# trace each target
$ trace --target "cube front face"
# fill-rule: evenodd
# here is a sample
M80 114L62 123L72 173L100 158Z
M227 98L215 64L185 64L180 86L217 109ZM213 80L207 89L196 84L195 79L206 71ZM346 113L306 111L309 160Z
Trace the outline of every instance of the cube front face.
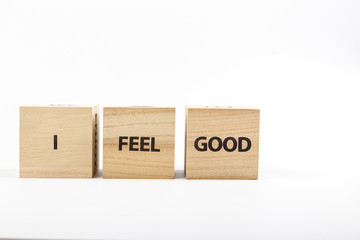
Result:
M103 178L129 178L152 179L159 179L163 178L167 179L174 178L174 160L175 138L175 108L131 107L105 107L103 110L103 123L104 127L103 138Z
M186 178L191 179L258 179L259 136L259 130L260 110L254 109L217 108L187 108L186 131L186 157L185 168Z
M98 168L98 149L97 144L98 126L97 122L98 114L98 107L60 107L56 106L36 107L20 107L20 177L77 178L90 178L95 174Z

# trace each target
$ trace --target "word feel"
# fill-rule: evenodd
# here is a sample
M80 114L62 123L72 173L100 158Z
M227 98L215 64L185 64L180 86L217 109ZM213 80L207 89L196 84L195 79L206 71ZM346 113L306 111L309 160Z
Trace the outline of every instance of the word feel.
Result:
M160 152L160 149L156 149L155 142L155 137L145 137L129 136L131 137L125 136L120 136L119 139L119 151L121 151L123 150L123 146L127 146L129 147L129 151L135 151Z

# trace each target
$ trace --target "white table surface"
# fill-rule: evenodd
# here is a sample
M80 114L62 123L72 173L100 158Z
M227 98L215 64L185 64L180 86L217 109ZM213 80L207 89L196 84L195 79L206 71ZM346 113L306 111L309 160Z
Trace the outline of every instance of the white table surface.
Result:
M181 170L176 171L176 178L172 180L135 180L101 179L101 170L95 179L20 179L16 169L1 169L0 174L1 204L0 233L1 238L89 239L242 239L360 239L360 219L359 196L360 176L354 171L335 174L336 168L323 171L290 168L286 170L274 167L263 166L259 180L246 181L242 180L185 180Z

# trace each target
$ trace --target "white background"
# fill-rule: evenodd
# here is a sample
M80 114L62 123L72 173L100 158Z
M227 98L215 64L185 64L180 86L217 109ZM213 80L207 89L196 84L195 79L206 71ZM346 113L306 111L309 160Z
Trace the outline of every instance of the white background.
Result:
M359 149L360 121L359 107L360 53L360 2L356 0L252 1L147 0L87 1L66 0L54 1L19 1L1 0L0 5L0 93L2 105L1 111L0 208L0 237L24 238L121 239L360 239L360 153ZM76 104L176 106L176 159L177 178L173 180L103 180L100 175L93 179L18 179L18 107L22 105L51 103ZM184 145L184 109L186 105L247 106L261 108L260 157L259 181L192 181L183 179Z

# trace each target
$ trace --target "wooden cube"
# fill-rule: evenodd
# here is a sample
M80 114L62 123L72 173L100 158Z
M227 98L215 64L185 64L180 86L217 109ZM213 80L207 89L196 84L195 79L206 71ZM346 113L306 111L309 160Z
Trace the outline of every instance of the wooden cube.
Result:
M20 107L20 177L29 178L90 178L94 176L98 169L98 139L99 131L98 127L99 115L99 106L48 105L50 106L24 106Z
M186 150L185 173L187 179L258 179L259 136L259 129L260 111L256 109L224 108L186 108Z
M175 108L137 107L105 107L103 110L103 122L104 126L103 141L103 178L128 178L151 179L167 179L174 178L174 161L175 127Z

